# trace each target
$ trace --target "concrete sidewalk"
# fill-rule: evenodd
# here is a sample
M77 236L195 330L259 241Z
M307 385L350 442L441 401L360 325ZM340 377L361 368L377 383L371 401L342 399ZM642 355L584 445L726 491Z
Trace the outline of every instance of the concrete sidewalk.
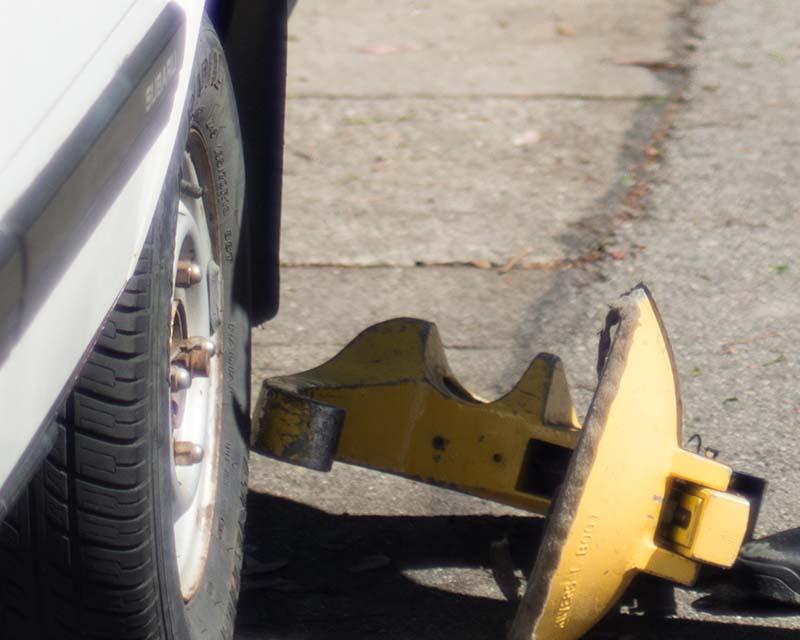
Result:
M698 432L735 467L772 481L759 526L763 534L798 524L796 443L800 418L798 273L800 180L794 151L800 142L796 121L800 99L800 16L791 0L767 3L650 0L634 3L565 1L557 4L519 0L414 2L347 0L335 3L303 0L291 20L284 212L282 308L277 319L254 332L254 379L314 366L332 355L366 325L397 315L413 315L437 321L456 375L471 389L492 397L510 388L535 354L543 349L561 355L582 413L595 383L596 336L608 302L641 279L652 287L672 338L681 375L686 436ZM338 464L330 475L308 472L253 456L248 556L275 569L245 583L238 638L500 638L513 612L486 570L489 542L507 535L525 568L540 521L480 500ZM798 617L704 619L688 606L699 594L681 593L678 619L626 629L627 637L784 638L800 625Z

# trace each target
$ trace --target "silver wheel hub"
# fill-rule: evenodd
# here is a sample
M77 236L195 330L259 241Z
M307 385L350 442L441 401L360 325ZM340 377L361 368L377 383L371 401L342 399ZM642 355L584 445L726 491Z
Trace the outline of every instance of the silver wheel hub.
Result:
M173 511L173 531L181 591L184 599L189 601L199 588L207 558L216 496L217 474L219 463L220 413L222 381L221 359L218 353L221 343L220 310L218 301L219 271L196 168L189 154L185 152L182 167L182 180L174 244L173 287L170 350L170 415L172 443L171 472L174 498Z

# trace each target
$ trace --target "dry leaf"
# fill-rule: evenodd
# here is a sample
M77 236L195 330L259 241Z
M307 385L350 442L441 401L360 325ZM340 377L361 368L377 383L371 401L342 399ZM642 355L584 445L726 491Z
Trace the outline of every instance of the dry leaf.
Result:
M483 259L476 259L478 260L473 260L468 263L469 264L480 269L491 269L492 265L490 261Z
M386 45L376 45L372 46L369 46L359 49L360 52L369 54L378 55L384 55L396 53L400 52L401 48L396 46Z
M403 45L371 45L363 47L357 49L359 52L374 55L384 55L420 51L424 48L420 44L414 43Z
M645 154L649 157L657 157L660 153L658 149L656 147L652 146L648 146L646 147L645 148Z
M538 143L541 139L541 134L538 130L531 129L517 135L512 138L512 144L515 146L526 146Z
M575 30L569 26L565 24L557 24L556 27L556 33L561 36L572 37L576 35Z

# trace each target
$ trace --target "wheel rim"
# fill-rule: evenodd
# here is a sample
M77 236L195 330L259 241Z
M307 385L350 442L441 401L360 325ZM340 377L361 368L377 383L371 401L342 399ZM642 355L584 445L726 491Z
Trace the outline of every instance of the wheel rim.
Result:
M222 328L220 295L221 281L215 221L213 206L215 199L202 194L209 175L204 145L201 136L194 129L190 132L188 150L184 155L181 170L181 185L174 245L173 286L170 343L170 419L172 450L170 461L173 496L173 531L181 593L185 601L190 600L199 588L208 554L214 510L219 462L220 412L223 371L221 365Z

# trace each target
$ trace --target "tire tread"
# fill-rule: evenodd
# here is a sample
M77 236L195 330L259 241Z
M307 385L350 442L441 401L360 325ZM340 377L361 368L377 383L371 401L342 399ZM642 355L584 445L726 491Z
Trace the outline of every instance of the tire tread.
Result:
M136 639L160 637L158 589L152 571L154 535L149 499L147 408L151 300L153 252L151 231L133 275L107 320L67 402L55 418L57 433L55 444L27 492L0 526L0 623L10 638L37 640L91 638L108 638L109 629L114 629L114 637Z

